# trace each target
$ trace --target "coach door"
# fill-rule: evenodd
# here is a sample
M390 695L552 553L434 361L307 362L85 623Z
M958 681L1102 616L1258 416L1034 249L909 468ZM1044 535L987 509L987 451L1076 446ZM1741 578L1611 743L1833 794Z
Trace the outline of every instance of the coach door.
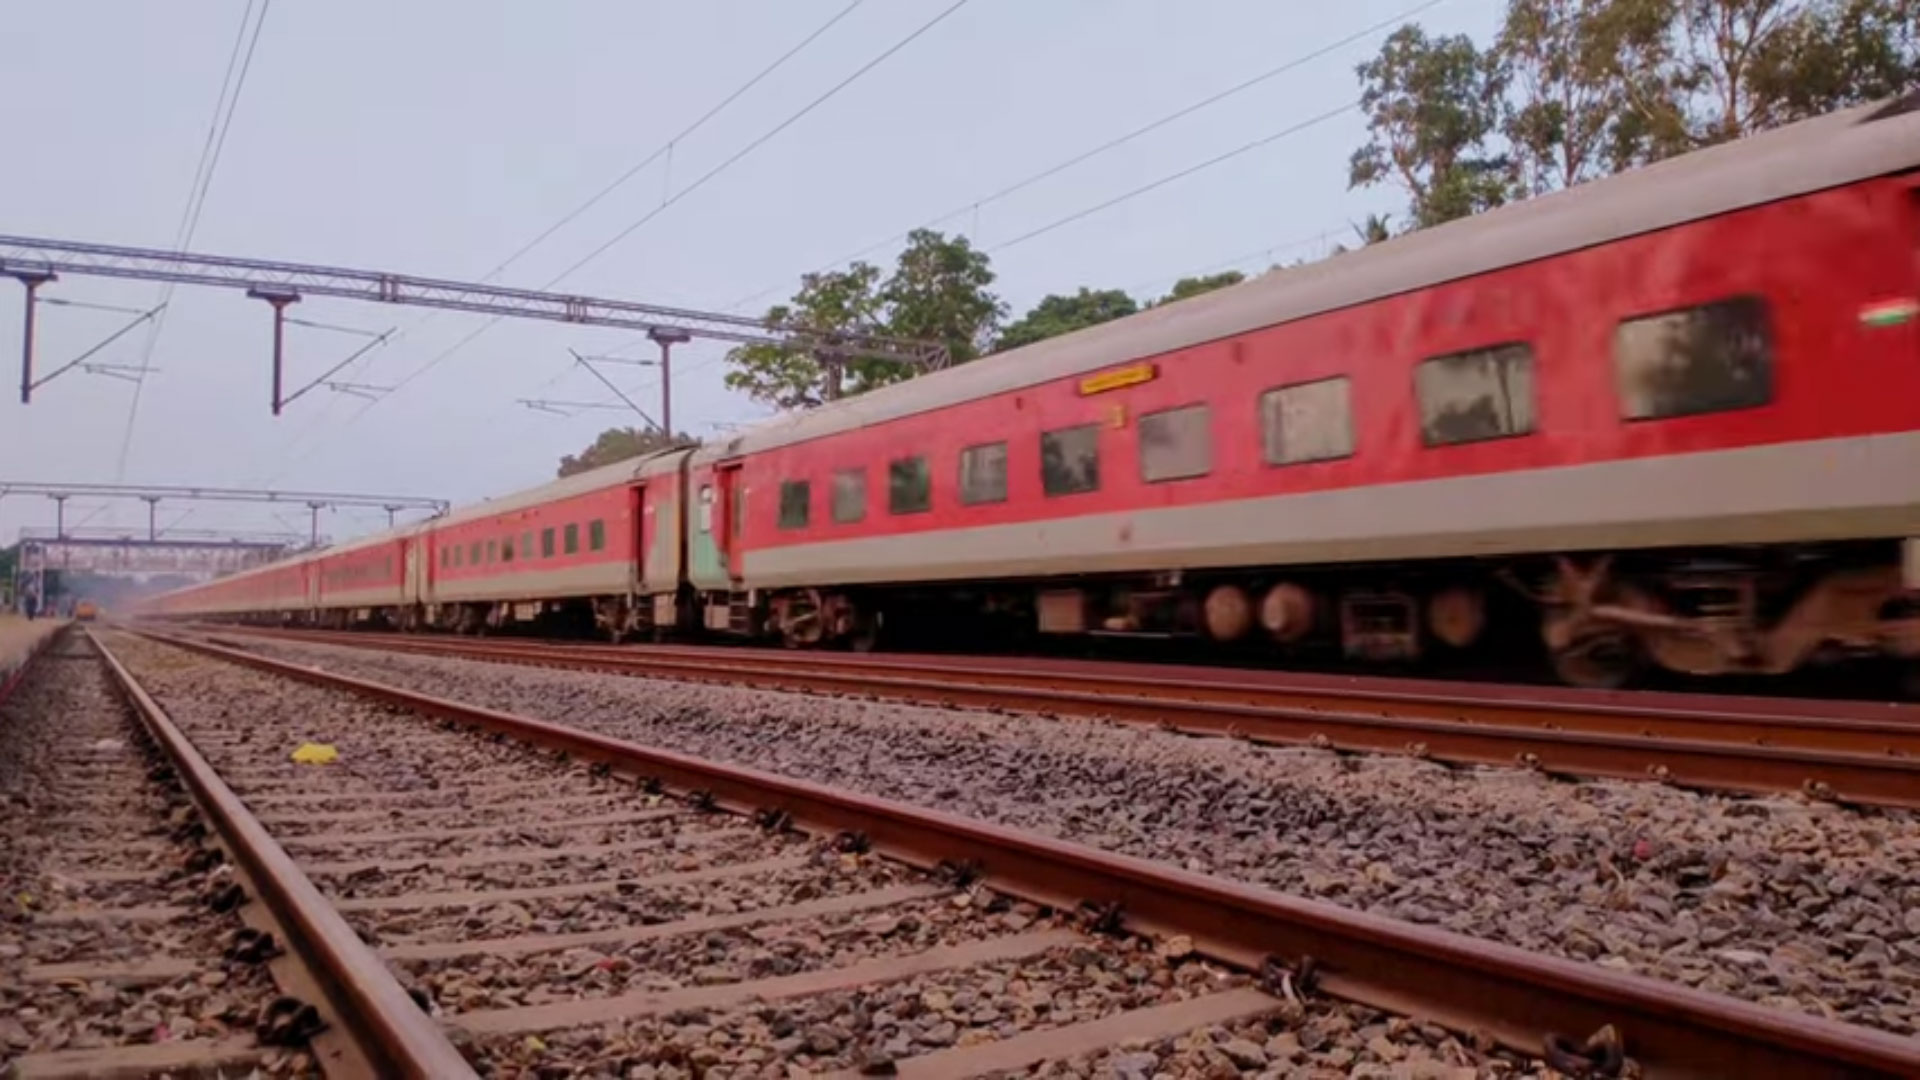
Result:
M423 577L425 570L420 554L422 545L416 537L402 540L404 581L402 595L403 605L416 603L423 594Z
M746 489L741 481L741 466L738 462L719 465L715 470L716 482L713 537L721 552L731 581L737 585L744 580L743 559L744 547L743 540Z
M628 488L627 516L632 532L631 548L633 555L629 565L629 594L638 594L643 590L649 569L648 560L651 550L648 533L649 525L646 512L646 485L640 484Z

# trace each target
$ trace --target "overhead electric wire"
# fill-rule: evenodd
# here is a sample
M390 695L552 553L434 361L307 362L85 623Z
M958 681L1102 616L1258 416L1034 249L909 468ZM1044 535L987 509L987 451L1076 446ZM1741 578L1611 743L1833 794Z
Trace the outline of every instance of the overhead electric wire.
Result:
M971 0L956 1L778 124L702 175L692 183L634 222L569 267L542 287L549 288L575 273L624 240L681 199L697 190L822 105L965 6Z
M904 240L919 229L930 228L945 221L996 202L1202 110L1237 95L1390 27L1397 27L1448 0L1424 0L1392 17L1372 24L1226 88L1203 97L1111 139L1004 186L990 194L837 259L827 262L810 273L818 274ZM725 310L734 311L783 287L776 285L759 291L728 306Z
M780 122L725 159L538 288L549 289L600 257L681 200L701 188L840 93L968 4L971 0L956 0L948 6ZM342 429L352 424L382 401L387 400L477 339L500 320L495 316L401 379L387 395L364 406L338 426Z
M673 136L642 160L518 249L487 273L481 280L490 281L529 252L602 201L664 155L668 155L677 144L693 135L721 112L792 59L858 8L866 0L853 0L846 6Z
M853 0L663 143L592 196L571 210L489 270L480 280L491 281L559 231L601 202L663 156L670 156L674 146L692 136L728 107L795 57L863 4L866 0ZM484 322L415 373L422 374L452 353L477 338L500 319L496 317ZM325 421L331 406L330 402L321 407L314 417L289 444L289 453L307 440ZM407 329L417 329L438 312L431 312ZM358 419L369 405L347 418L342 427ZM410 375L394 387L396 391L416 376ZM404 337L408 331L402 330L395 337Z
M985 250L991 252L1002 251L1167 185L1314 127L1359 108L1359 101L1353 101L1196 164L1164 176L1114 197L1054 220Z
M989 253L998 252L1025 242L1170 184L1307 130L1359 108L1359 101L1353 101L1240 146L1044 224L1005 242L983 250ZM684 375L711 365L716 359L687 365L681 370Z
M228 63L188 200L173 246L175 251L185 251L190 245L206 201L272 0L261 0L258 18L253 20L251 37L247 35L248 20L253 16L254 0L248 0L229 58ZM118 455L115 478L123 477L134 434L146 372L150 369L152 356L164 324L165 310L176 285L170 282L161 287L160 311L147 336L138 367L142 376L136 380ZM246 42L244 55L240 52L243 38Z

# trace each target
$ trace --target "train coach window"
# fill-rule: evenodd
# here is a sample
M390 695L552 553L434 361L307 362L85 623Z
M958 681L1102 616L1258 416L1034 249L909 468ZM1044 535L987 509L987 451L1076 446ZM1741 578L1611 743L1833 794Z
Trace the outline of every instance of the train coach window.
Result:
M865 468L837 470L832 477L830 512L833 522L843 524L861 522L865 517L867 502L867 474Z
M588 535L589 551L599 551L604 549L606 544L606 534L605 523L603 519L593 519L589 524Z
M966 448L961 454L959 483L961 502L970 505L1004 502L1007 498L1007 443L1001 442Z
M1626 320L1616 328L1614 346L1617 384L1623 416L1631 420L1663 418L1755 407L1771 401L1773 349L1766 304L1759 297L1748 296Z
M510 535L503 539L501 546L502 562L512 562L515 557L515 545L514 538Z
M1205 405L1193 405L1145 415L1140 418L1138 426L1141 475L1145 482L1158 482L1203 476L1211 471L1210 409Z
M1269 464L1279 465L1345 458L1355 452L1349 378L1341 376L1275 388L1262 394L1260 401L1264 457Z
M533 533L530 529L522 533L520 537L518 557L524 560L534 558L533 545Z
M482 544L478 541L474 541L469 546L467 556L467 561L468 565L480 565L482 557Z
M564 553L569 555L576 554L579 549L579 527L577 523L569 523L564 528Z
M1428 447L1473 442L1528 434L1534 427L1532 348L1524 343L1512 343L1427 359L1416 368L1415 383L1422 415L1422 435Z
M495 564L498 560L498 542L495 540L490 540L486 542L485 562L490 565Z
M702 534L710 534L712 530L712 524L714 497L713 485L702 485L699 490L699 513L697 523L698 531Z
M778 511L778 524L781 529L795 529L804 528L808 525L810 513L810 483L804 480L796 481L782 481Z
M1095 491L1099 485L1099 462L1098 458L1099 424L1088 424L1044 433L1041 438L1041 458L1043 489L1047 496L1060 496Z
M542 530L541 537L541 557L550 559L555 553L555 530L551 527L547 527Z
M907 514L928 511L931 506L931 471L928 460L924 455L893 460L889 465L889 513L894 514Z

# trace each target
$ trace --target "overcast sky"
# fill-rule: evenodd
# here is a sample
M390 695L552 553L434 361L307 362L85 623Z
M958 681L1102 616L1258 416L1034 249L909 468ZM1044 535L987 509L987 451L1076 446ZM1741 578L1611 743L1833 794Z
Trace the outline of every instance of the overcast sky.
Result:
M567 291L703 309L756 312L790 294L800 274L964 207L939 227L967 233L989 251L1014 317L1048 292L1115 287L1148 297L1182 275L1318 255L1369 212L1397 207L1395 191L1348 192L1345 162L1364 130L1351 112L1040 236L1001 248L1029 231L1354 101L1353 65L1375 51L1386 29L976 211L974 202L1149 121L1421 5L1418 0L970 0L935 27L556 286ZM471 279L484 275L849 5L851 0L680 3L603 0L272 0L191 247L197 251ZM0 479L254 486L443 496L464 503L541 482L603 427L633 419L616 411L540 414L513 399L611 400L565 351L653 353L620 333L505 321L443 357L484 319L319 298L296 304L290 315L370 332L400 331L350 375L358 383L403 387L373 403L318 388L276 420L269 413L270 318L266 306L226 291L184 288L173 294L137 401L132 383L76 371L38 390L30 408L0 395ZM170 246L179 227L247 0L72 0L10 6L0 33L10 83L0 107L9 152L0 176L0 233L156 247ZM955 0L865 0L800 54L648 169L504 271L501 283L538 288L950 6ZM721 345L695 343L676 351L675 426L703 434L765 413L722 387ZM119 328L125 315L48 305L40 309L37 366L48 371ZM162 505L161 520L186 528L306 529L306 511ZM295 326L288 333L290 389L307 381L363 343L353 335ZM145 310L160 300L160 286L69 276L41 295ZM1487 36L1499 13L1498 0L1442 0L1416 17L1431 30ZM0 387L16 383L22 290L0 280ZM0 543L54 518L48 500L0 498ZM73 501L68 523L145 524L145 507ZM142 326L96 356L101 362L140 365L150 337ZM385 523L380 512L326 514L322 531L344 538ZM609 369L644 406L658 402L658 386L643 369Z

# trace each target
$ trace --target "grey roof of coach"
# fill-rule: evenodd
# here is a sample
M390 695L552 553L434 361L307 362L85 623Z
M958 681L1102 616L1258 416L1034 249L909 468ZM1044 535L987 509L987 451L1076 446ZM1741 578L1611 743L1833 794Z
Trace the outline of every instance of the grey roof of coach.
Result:
M697 462L755 453L1211 342L1246 332L1683 223L1920 166L1920 93L1897 101L1845 110L1490 211L1296 269L1273 272L1241 284L764 423L695 452Z

